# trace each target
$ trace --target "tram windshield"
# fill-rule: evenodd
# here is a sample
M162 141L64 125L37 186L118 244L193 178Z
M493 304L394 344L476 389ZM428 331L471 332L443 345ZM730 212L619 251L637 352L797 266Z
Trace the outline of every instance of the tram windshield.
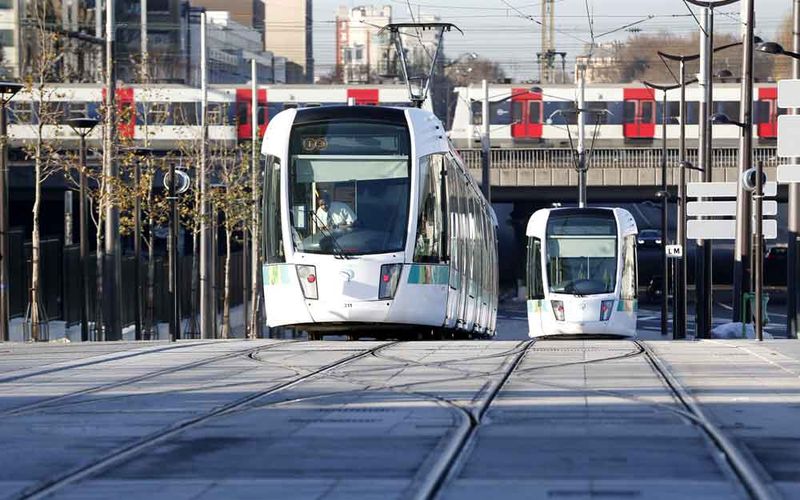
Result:
M617 269L617 228L613 213L609 211L583 209L581 210L568 210L551 213L547 225L547 272L550 292L583 295L613 293L615 289Z
M290 141L290 171L289 194L293 244L297 251L342 256L385 253L403 250L405 246L409 204L410 168L410 142L406 126L376 121L350 121L336 120L297 125L292 129Z

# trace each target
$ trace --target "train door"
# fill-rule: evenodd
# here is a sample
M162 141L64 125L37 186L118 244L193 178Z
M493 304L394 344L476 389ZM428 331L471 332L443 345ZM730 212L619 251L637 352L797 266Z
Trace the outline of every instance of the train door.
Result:
M760 138L777 138L777 117L779 114L779 109L777 103L777 87L762 87L758 89L758 106L760 113L757 131Z
M511 134L513 139L540 139L542 135L543 112L542 99L541 93L530 92L524 89L513 88L512 91L512 115Z
M351 89L347 89L348 103L352 97L354 101L355 105L364 105L375 106L379 105L379 89Z
M477 246L477 231L478 233L475 198L472 196L467 197L467 212L468 234L467 246L468 248L468 270L469 279L467 303L466 328L468 332L473 330L477 318L478 294L478 276L480 265L480 252Z
M117 119L117 133L122 138L130 139L134 138L137 112L134 98L134 93L132 88L118 88L116 91ZM105 101L107 91L103 88L102 95L103 101Z
M655 116L656 107L653 89L624 89L624 128L623 132L626 139L635 139L648 138L652 139L655 135Z
M254 121L251 116L252 112L252 89L236 89L236 108L237 136L240 141L249 140L252 138L252 124ZM257 92L257 122L259 129L259 137L262 137L266 129L269 120L267 108L267 89L259 89Z

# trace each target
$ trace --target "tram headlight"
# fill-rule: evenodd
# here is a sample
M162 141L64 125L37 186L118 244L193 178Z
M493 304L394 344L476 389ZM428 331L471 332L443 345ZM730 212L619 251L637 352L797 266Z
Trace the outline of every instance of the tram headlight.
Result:
M565 321L565 315L563 301L559 300L552 300L551 303L555 317L557 321Z
M600 321L608 321L612 313L614 304L614 300L603 300L601 303L600 317Z
M379 299L383 300L394 299L402 269L402 264L383 264L381 268L379 288Z
M296 269L299 281L305 298L308 299L318 299L318 295L317 280L315 266L311 265L296 265Z

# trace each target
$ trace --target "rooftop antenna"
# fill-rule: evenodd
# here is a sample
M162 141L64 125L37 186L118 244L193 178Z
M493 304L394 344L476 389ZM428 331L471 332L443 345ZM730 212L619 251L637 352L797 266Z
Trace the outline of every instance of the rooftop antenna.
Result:
M379 32L390 31L396 50L399 55L409 95L410 100L415 107L420 108L427 99L431 83L442 44L444 33L454 29L463 35L463 31L453 24L449 23L391 23L383 27ZM421 33L427 30L438 30L438 38L435 49L427 75L411 75L401 32L402 29L413 29L418 33L417 37L422 45L423 42ZM418 82L415 89L412 82Z

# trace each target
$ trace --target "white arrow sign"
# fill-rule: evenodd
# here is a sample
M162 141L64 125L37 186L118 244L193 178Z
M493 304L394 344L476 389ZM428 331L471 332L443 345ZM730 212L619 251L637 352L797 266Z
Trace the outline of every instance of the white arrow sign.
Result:
M785 108L800 107L800 80L793 79L778 80L778 107Z
M736 198L739 186L738 182L695 182L687 184L687 197L702 198ZM774 197L777 193L777 183L773 181L769 181L764 184L764 195L767 197Z
M800 140L797 139L800 137L800 115L783 115L778 117L777 155L787 157L796 156L800 156Z

